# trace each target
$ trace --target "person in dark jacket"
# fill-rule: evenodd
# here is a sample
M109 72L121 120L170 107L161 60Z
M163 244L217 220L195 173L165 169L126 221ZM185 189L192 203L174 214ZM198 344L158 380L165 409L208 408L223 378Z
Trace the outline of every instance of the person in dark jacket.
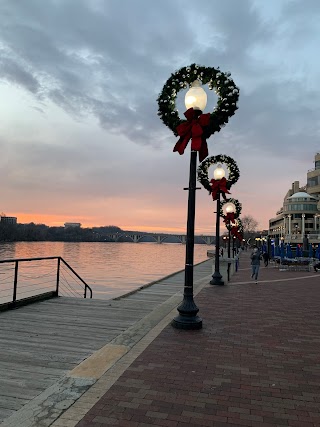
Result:
M268 265L269 259L269 254L266 252L264 252L262 256L263 258L265 267L269 266Z
M254 248L252 253L251 256L251 261L252 271L251 278L253 278L255 279L255 283L257 283L259 270L260 267L261 255L258 249L259 248Z

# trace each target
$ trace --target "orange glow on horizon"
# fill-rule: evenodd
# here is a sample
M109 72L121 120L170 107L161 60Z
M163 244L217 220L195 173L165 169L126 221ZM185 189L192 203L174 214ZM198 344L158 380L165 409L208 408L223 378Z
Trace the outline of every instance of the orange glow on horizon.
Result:
M69 217L64 215L54 215L38 214L32 213L28 214L20 212L16 213L7 213L6 216L12 216L17 217L17 223L30 223L32 222L36 224L44 224L51 227L55 227L64 226L64 222L81 222L79 218L73 216Z
M6 213L6 216L12 216L17 217L18 223L27 223L44 224L51 227L63 227L65 222L77 222L81 223L82 228L90 228L95 227L110 226L112 225L117 226L123 230L128 231L130 230L135 231L142 231L150 233L161 233L182 234L186 234L186 228L177 228L161 226L145 226L137 224L119 224L111 223L99 224L92 222L92 219L87 219L79 216L57 215L40 214L30 213L15 212L13 213Z

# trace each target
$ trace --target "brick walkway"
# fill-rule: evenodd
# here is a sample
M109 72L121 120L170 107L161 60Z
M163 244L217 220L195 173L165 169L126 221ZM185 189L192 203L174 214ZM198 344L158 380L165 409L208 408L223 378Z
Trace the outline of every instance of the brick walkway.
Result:
M132 427L165 426L170 427L225 426L293 426L302 427L320 426L320 319L319 312L320 290L320 273L308 272L282 272L277 269L261 267L259 284L252 283L250 277L249 252L241 256L240 268L228 286L220 287L208 286L195 298L205 325L201 331L180 331L167 326L160 334L140 355L98 402L76 426L81 427L102 427L111 425Z

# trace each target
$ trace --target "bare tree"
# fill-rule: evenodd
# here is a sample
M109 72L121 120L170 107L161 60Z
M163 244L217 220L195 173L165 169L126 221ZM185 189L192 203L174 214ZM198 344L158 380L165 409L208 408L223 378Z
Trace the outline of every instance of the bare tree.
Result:
M247 239L255 234L258 226L258 221L254 219L251 215L246 215L241 218L242 223L244 232L244 238Z

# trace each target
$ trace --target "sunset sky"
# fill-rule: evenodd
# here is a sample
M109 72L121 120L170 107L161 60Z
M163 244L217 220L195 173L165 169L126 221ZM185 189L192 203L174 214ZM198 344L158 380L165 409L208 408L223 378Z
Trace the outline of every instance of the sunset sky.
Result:
M209 155L225 154L234 158L240 169L240 179L232 189L232 196L243 203L243 215L252 215L259 223L259 229L267 228L269 218L275 215L293 181L298 180L305 185L307 170L313 168L314 154L320 151L320 65L319 54L320 32L320 0L160 0L0 0L0 179L1 185L0 212L18 217L18 221L62 225L67 221L80 222L84 226L116 225L124 229L166 232L184 232L186 228L187 192L182 189L188 185L190 146L183 156L172 152L177 139L157 116L157 96L171 73L192 63L228 71L240 90L239 109L224 129L208 139ZM197 191L196 230L198 234L214 234L215 206L205 189ZM205 113L213 110L215 101L210 98Z

